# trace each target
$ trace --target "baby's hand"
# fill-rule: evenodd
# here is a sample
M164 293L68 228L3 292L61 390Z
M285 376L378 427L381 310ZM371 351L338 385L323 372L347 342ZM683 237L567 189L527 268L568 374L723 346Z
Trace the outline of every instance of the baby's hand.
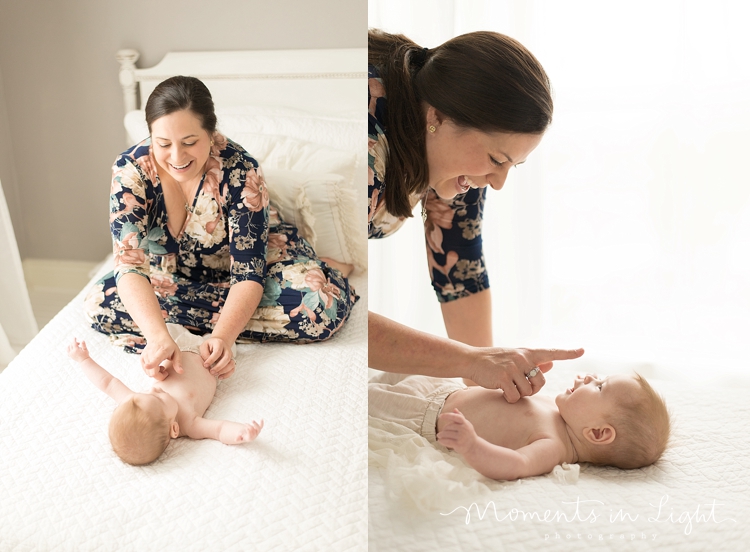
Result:
M75 337L73 341L67 347L67 352L70 358L78 362L82 362L90 357L85 341L79 341Z
M249 424L245 424L233 422L224 422L221 429L219 439L222 443L231 445L250 442L256 439L264 424L263 419L259 423L254 421Z
M453 412L441 414L438 418L449 421L437 435L437 439L439 443L458 452L465 456L474 446L478 438L473 426L457 408Z

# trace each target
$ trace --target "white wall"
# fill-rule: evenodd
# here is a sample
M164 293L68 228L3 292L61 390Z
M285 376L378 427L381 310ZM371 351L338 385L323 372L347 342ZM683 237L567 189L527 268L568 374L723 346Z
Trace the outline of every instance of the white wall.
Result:
M603 371L621 365L638 369L647 376L655 372L731 385L750 384L746 346L750 328L750 257L747 252L750 233L750 183L745 158L750 145L750 66L746 60L750 38L745 29L750 6L735 1L671 0L620 3L591 0L430 0L393 0L369 0L370 25L406 34L425 46L435 46L454 35L476 30L492 30L515 36L542 62L553 84L555 117L540 147L511 175L500 193L489 192L485 213L484 243L493 296L494 343L505 346L586 347L578 369ZM392 237L370 246L370 308L415 327L442 332L439 310L426 281L423 240L418 219ZM406 278L409 271L422 280Z
M366 47L367 10L365 0L225 0L216 3L203 0L132 0L125 3L94 0L51 1L47 0L0 0L0 171L22 257L97 261L102 259L111 248L108 230L108 194L111 164L123 147L123 103L118 78L119 65L114 57L118 49L133 48L140 51L139 68L155 65L168 51Z

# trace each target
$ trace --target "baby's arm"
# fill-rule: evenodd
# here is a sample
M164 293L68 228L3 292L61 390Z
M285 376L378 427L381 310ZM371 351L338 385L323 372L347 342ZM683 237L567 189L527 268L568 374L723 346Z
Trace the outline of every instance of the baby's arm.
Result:
M472 424L455 408L454 412L441 414L441 417L450 421L437 436L439 443L460 453L470 466L486 477L498 480L511 480L549 473L560 462L558 458L561 447L550 438L540 439L517 450L492 444L477 435Z
M67 350L69 356L74 360L79 362L80 366L84 373L93 384L112 398L119 404L133 394L131 390L92 359L90 357L84 340L79 343L76 338L74 341L68 345Z
M245 442L251 442L257 437L264 425L263 419L259 423L254 421L249 424L245 424L228 421L207 419L200 417L196 417L186 432L187 436L193 439L213 439L218 440L225 444L239 444Z

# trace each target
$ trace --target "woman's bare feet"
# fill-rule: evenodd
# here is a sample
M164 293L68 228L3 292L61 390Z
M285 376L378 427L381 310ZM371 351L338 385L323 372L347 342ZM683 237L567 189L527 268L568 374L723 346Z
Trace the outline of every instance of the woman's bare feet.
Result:
M325 263L341 272L344 277L348 277L348 275L354 270L354 266L350 264L341 263L332 259L324 257L320 257L320 260L324 261Z

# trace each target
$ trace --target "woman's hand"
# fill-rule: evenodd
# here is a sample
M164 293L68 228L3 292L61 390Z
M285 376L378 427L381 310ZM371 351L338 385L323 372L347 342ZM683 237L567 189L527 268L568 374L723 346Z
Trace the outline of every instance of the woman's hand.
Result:
M236 365L233 356L231 346L226 343L223 339L216 337L210 337L201 344L200 350L204 367L208 369L212 375L216 376L220 379L226 379L234 373Z
M263 286L256 281L242 281L231 286L225 302L221 309L219 318L214 327L210 338L201 345L201 356L204 362L204 366L220 379L226 379L234 373L235 367L231 347L235 342L240 333L245 329L249 319L258 306L263 295Z
M548 349L509 349L489 347L476 347L453 340L435 336L400 324L370 311L368 318L369 367L384 371L407 374L417 374L443 378L459 377L472 380L477 384L490 389L502 388L507 402L514 403L522 396L529 396L537 392L546 383L542 373L551 370L553 361L575 359L584 354L583 349L570 350ZM540 370L528 379L527 374L537 366Z
M142 275L133 273L127 273L122 275L117 285L118 292L126 309L145 337L147 344L141 355L141 366L147 375L161 381L168 376L167 368L161 364L166 360L170 360L177 373L183 373L180 350L168 332L162 312L150 281Z
M181 351L169 334L167 333L159 338L148 340L145 348L141 354L141 365L145 373L149 376L159 381L163 381L168 375L168 368L162 364L166 361L170 361L176 373L183 374L183 369L181 363Z
M516 403L521 397L534 395L543 387L546 381L543 374L551 369L555 360L566 360L578 358L584 354L584 349L569 350L551 349L516 349L494 348L476 348L474 354L474 359L469 367L470 379L481 386L492 389L502 389L506 400L510 403ZM539 369L534 376L528 377L529 372L538 367Z

